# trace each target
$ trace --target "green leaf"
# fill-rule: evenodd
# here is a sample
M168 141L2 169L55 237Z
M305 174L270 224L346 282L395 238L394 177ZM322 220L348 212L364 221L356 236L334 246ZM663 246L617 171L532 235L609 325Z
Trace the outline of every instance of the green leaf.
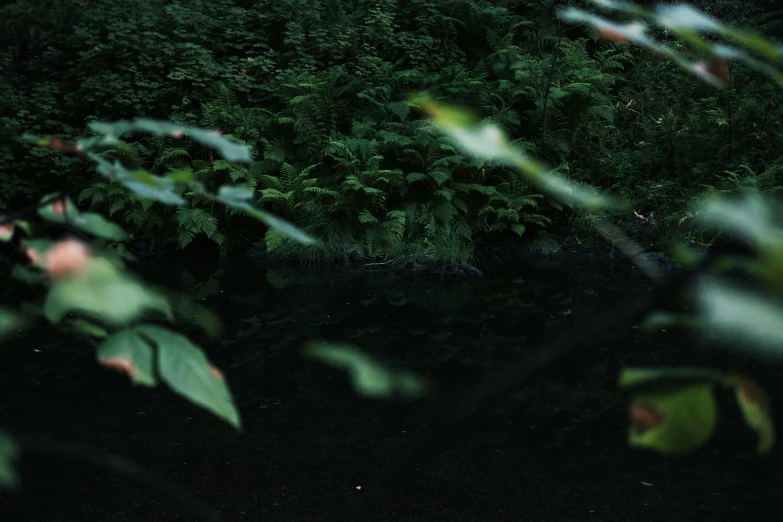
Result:
M364 224L371 223L377 223L378 220L369 210L365 209L357 217L359 222Z
M69 312L84 312L114 325L125 325L141 316L146 311L158 311L168 319L173 320L170 304L166 298L133 279L120 273L109 260L101 258L94 258L88 263L81 277L62 281L53 285L45 299L44 306L44 316L53 323L59 323Z
M278 248L284 243L285 237L274 228L267 228L265 235L265 244L267 252L271 252Z
M165 175L165 178L173 182L178 183L187 183L194 182L196 179L192 169L176 169L169 172Z
M27 239L22 242L23 250L28 250L27 254L35 267L42 268L46 266L46 261L48 252L55 242L50 240L36 239ZM21 276L21 272L16 273Z
M423 94L414 99L411 103L421 108L430 115L434 124L454 139L465 152L478 159L494 161L498 166L514 166L529 180L560 200L570 204L579 204L590 210L596 210L602 208L620 208L619 203L609 196L601 196L584 189L580 185L568 181L541 162L528 157L512 145L501 128L495 125L486 125L478 124L477 119L471 111L437 102L427 95Z
M0 429L0 487L13 488L17 487L20 483L19 478L14 469L13 462L18 459L19 451L16 443L10 435L4 431Z
M779 229L771 219L770 208L759 195L748 195L740 201L729 201L719 197L711 197L703 200L697 207L696 219L705 225L723 229L733 236L746 239L751 245L761 248L767 247L770 242L779 244L781 240Z
M628 388L638 386L651 384L661 381L679 381L680 383L697 381L720 382L726 377L722 372L704 368L686 367L662 368L628 367L623 368L618 379L618 386L622 388Z
M158 367L161 378L177 393L183 396L193 403L206 409L238 429L241 427L241 421L230 391L220 371L212 365L202 350L193 344L188 338L156 325L140 325L135 329L156 344L158 349Z
M758 436L757 453L762 454L768 453L772 449L775 439L774 423L772 417L770 400L765 391L753 381L745 377L737 375L732 375L723 380L726 385L732 387L746 423L750 428L757 432Z
M251 162L249 146L232 142L211 131L196 127L192 127L166 121L139 118L132 121L121 121L110 123L91 122L89 126L94 132L105 135L111 138L134 132L143 132L158 135L166 134L176 136L187 134L195 141L215 149L228 161L243 162Z
M315 239L293 225L269 213L256 208L246 202L252 198L253 193L252 189L225 185L220 187L217 197L215 199L229 207L239 209L260 220L269 226L276 229L282 234L294 240L306 245L316 243Z
M81 318L77 318L72 321L70 326L74 329L74 331L87 336L92 337L104 338L108 337L109 333L106 329L90 321L85 320Z
M526 230L526 229L525 225L521 224L515 224L511 226L511 230L515 233L520 236L522 236Z
M66 198L66 202L64 206L62 200L58 200L49 205L39 207L38 212L41 217L51 222L68 224L76 228L94 235L100 237L115 241L122 241L127 238L127 234L119 225L107 220L101 215L94 213L81 213L71 201ZM57 194L50 194L41 199L44 201Z
M227 205L238 205L247 204L252 198L254 194L254 190L247 187L228 185L222 185L218 191L218 197L221 202Z
M29 285L38 285L47 283L48 279L44 273L32 269L21 265L14 265L12 269L11 276L13 278L21 281Z
M410 111L409 101L398 101L396 102L387 102L386 107L403 121L406 119Z
M705 281L699 288L697 296L697 305L704 323L704 330L707 335L717 338L728 338L744 349L755 348L770 357L779 358L783 357L783 307L778 302L731 285L711 279Z
M664 454L677 454L689 452L703 445L713 433L717 417L717 409L711 383L700 383L668 390L643 394L635 396L630 407L631 425L629 432L629 445L652 449Z
M155 176L145 171L130 171L117 161L113 163L94 153L87 153L88 157L97 163L96 171L111 180L116 180L133 192L144 198L151 199L169 205L184 205L186 201L174 192L176 184L173 180L162 177Z
M373 398L385 398L397 395L407 398L418 398L426 393L426 383L416 375L406 371L396 371L385 367L376 361L350 346L329 344L321 344L311 343L305 350L305 355L319 360L334 367L345 369L350 374L354 387L358 394Z
M22 328L24 328L28 323L28 318L24 315L17 312L5 309L0 309L0 338L12 335Z
M104 365L124 372L129 375L133 383L151 387L155 386L157 382L154 371L154 356L152 347L138 332L132 329L126 329L118 332L103 341L97 348L97 361Z
M15 231L15 222L11 222L1 225L0 226L0 242L9 242L13 236Z

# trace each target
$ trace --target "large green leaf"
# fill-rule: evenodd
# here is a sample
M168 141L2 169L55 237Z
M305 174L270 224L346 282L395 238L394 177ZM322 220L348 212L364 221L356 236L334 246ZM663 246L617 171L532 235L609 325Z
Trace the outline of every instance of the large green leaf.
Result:
M151 325L141 325L135 329L156 344L158 351L158 368L161 379L175 391L197 405L201 406L237 428L241 427L239 413L235 405L229 388L219 370L212 365L202 350L193 344L186 337L159 326Z
M154 370L154 356L153 349L149 342L134 329L126 329L118 332L106 339L98 346L96 355L99 362L104 365L124 372L130 377L133 383L152 387L156 385L157 381Z
M687 386L642 394L635 396L630 407L631 425L629 432L629 443L633 446L649 448L665 454L687 453L703 445L713 433L717 417L717 409L711 383L700 383Z
M711 278L704 281L698 290L697 303L700 314L704 322L704 333L711 337L731 340L744 350L750 349L759 351L766 356L778 359L783 358L783 305L779 302L732 285Z
M127 324L141 316L145 311L158 311L170 320L173 320L171 307L167 299L134 279L119 272L111 262L102 258L95 258L90 260L81 276L54 284L45 298L44 313L48 320L57 324L70 312L83 312L114 325L122 325Z
M426 392L426 383L416 375L406 371L398 371L388 368L352 347L343 345L323 344L312 343L304 349L306 355L333 366L347 370L350 376L356 391L361 395L374 398L385 398L397 395L407 398L418 398Z
M705 368L680 367L672 368L624 368L618 380L618 385L623 388L653 390L634 397L631 409L632 422L639 431L658 429L659 424L663 425L665 420L664 413L672 413L667 409L675 406L685 408L684 402L691 400L691 406L709 413L711 407L708 401L699 405L691 392L682 393L695 385L700 391L705 385L709 390L715 385L721 385L732 388L745 419L746 424L758 434L758 453L766 453L773 447L775 438L770 402L764 390L754 382L746 377ZM677 429L684 427L663 426L663 432L649 435L650 439L639 438L631 442L637 445L649 446L663 452L680 452L670 448L671 441L668 437L678 437ZM700 415L693 415L688 419L690 413L678 411L674 418L675 424L691 423L693 431L706 430ZM693 448L699 446L694 442ZM660 404L655 405L656 399Z
M0 430L0 487L5 487L10 488L17 487L19 483L19 479L14 469L13 464L18 457L19 451L14 439L4 431Z

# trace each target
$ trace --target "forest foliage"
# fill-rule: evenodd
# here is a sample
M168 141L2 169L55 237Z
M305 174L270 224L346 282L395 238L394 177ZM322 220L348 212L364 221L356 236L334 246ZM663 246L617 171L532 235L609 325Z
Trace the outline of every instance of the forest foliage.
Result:
M668 60L602 39L588 26L558 20L554 11L566 4L552 0L501 1L369 0L202 1L130 0L125 2L18 0L0 8L0 61L3 98L0 102L0 209L34 200L42 189L55 190L90 178L84 159L32 147L17 138L26 132L66 139L80 136L87 122L149 117L203 126L251 147L253 163L231 164L197 143L168 136L135 137L101 152L104 158L121 161L126 167L151 170L190 169L208 190L228 183L257 190L257 202L320 239L320 247L305 247L194 194L186 209L153 204L111 182L95 183L78 196L82 208L105 212L154 248L186 248L198 235L212 240L223 253L260 244L269 252L314 260L378 257L456 263L474 258L477 245L513 241L567 220L569 230L587 233L589 223L524 182L513 170L466 156L405 100L411 92L425 90L435 97L476 109L483 120L500 125L521 149L577 181L632 200L634 207L614 216L633 236L655 228L655 239L709 245L712 237L689 225L688 204L706 189L719 192L745 185L776 194L783 163L779 88L743 64L731 64L731 87L722 92L683 74ZM732 24L757 22L774 35L781 17L762 3L717 0L698 3Z

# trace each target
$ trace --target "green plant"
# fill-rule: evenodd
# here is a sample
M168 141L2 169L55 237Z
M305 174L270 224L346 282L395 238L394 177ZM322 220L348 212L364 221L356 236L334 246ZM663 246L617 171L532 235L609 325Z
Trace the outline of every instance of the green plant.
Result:
M26 282L45 286L46 293L40 313L30 307L24 311L3 310L1 314L2 335L9 335L41 318L66 330L85 335L95 346L99 363L126 373L136 385L154 386L161 380L178 393L239 429L241 425L239 414L221 372L209 362L203 351L184 336L160 325L146 322L150 316L175 322L172 299L128 274L121 259L102 248L97 241L93 246L76 239L49 240L33 238L34 225L17 215L3 218L1 239L6 242L14 239L17 231L26 236L19 243L31 262L31 267L21 267L13 274ZM226 160L248 162L250 158L248 149L202 129L164 122L140 119L135 121L90 125L99 136L66 145L50 138L27 137L40 146L65 149L83 154L96 163L98 172L110 180L84 197L100 198L120 186L132 192L137 201L146 200L176 206L187 203L180 194L188 192L246 213L276 228L279 232L304 243L313 243L310 237L278 218L251 205L252 190L228 185L220 186L216 193L208 191L190 170L179 169L160 177L137 167L131 171L116 160L112 162L92 150L105 144L122 144L117 138L123 134L140 131L177 137L187 134L195 141L218 150ZM47 195L34 207L42 220L64 225L79 233L114 242L126 240L125 230L98 214L80 211L65 193ZM13 444L3 438L3 454L0 458L0 477L7 486L18 482L7 462L15 455ZM214 316L197 308L187 317L214 335ZM210 220L188 209L180 207L179 218ZM207 227L211 225L196 223L192 226Z

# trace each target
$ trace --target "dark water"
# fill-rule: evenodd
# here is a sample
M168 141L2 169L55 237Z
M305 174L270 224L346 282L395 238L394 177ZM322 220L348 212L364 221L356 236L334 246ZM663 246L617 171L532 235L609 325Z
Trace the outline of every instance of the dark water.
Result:
M439 415L493 369L510 362L631 290L645 288L646 283L634 274L594 266L536 267L519 263L492 266L487 278L471 281L416 280L381 271L367 272L332 266L312 269L273 267L233 259L215 271L197 263L185 268L162 263L147 274L152 280L197 296L226 320L222 340L209 340L194 329L183 329L227 375L244 420L241 434L162 387L153 390L132 387L126 378L96 365L91 347L53 331L37 330L0 344L0 426L14 433L73 441L127 457L185 488L227 520L314 521L339 509L384 470L402 460ZM780 509L780 451L762 460L753 454L753 441L731 404L721 410L719 432L706 448L688 457L668 458L626 448L626 400L613 384L623 364L704 364L741 370L758 378L776 399L781 396L778 367L715 350L680 331L647 333L627 325L586 344L548 372L481 413L444 445L441 455L362 521L634 520L771 520ZM19 466L24 485L18 493L0 493L0 519L13 521L117 520L199 520L196 516L156 489L83 461L26 453ZM347 342L395 366L427 377L436 392L426 399L410 402L390 402L358 398L343 373L301 357L300 347L310 339Z

